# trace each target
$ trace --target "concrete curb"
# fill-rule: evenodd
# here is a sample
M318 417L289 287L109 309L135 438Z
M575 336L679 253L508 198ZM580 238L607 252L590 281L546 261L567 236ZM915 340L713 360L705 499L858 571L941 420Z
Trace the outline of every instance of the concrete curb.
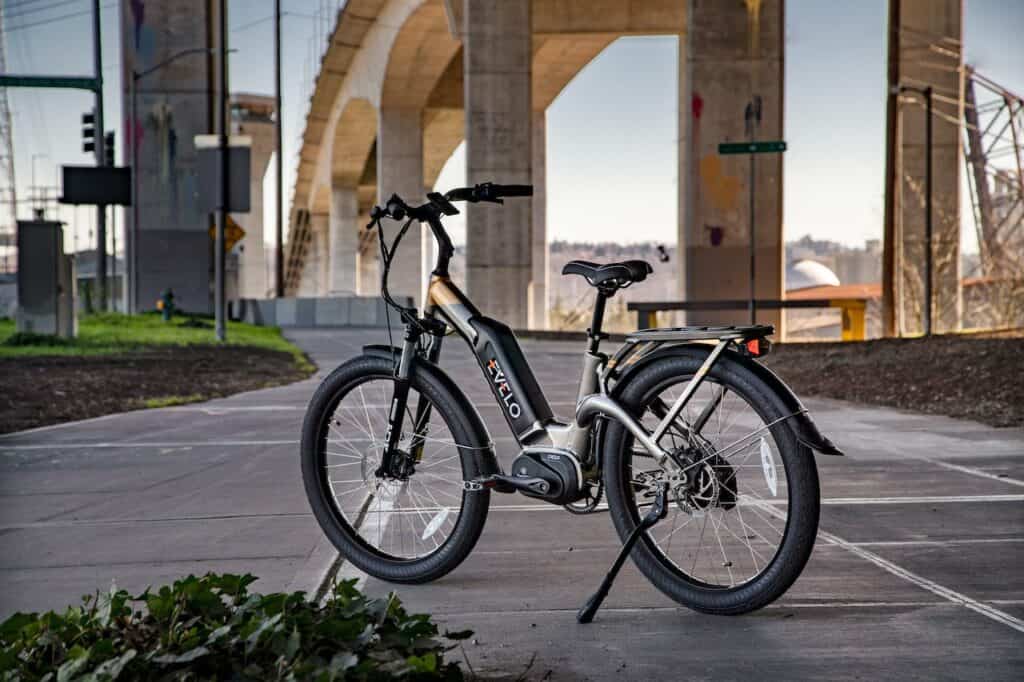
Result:
M326 590L341 561L341 556L327 538L322 536L298 570L286 589L287 592L302 591L318 602Z

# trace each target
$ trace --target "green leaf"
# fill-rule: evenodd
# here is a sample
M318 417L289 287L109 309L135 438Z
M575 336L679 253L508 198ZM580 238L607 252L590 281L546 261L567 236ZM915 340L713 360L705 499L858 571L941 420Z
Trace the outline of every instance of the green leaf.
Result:
M116 680L126 665L136 657L137 653L134 649L130 649L121 656L107 661L96 668L90 678L97 680Z
M359 661L358 657L354 654L350 652L343 652L336 655L332 658L328 667L329 671L334 675L340 675L351 668L357 665Z
M285 652L288 659L293 659L300 649L302 640L301 635L298 628L293 628L287 642Z
M75 648L80 649L82 647L74 647L69 653L69 658L57 669L57 682L65 682L74 678L88 663L88 652L83 651L84 655L80 654L75 656L71 655Z
M268 631L272 630L281 620L283 614L279 613L278 614L262 622L257 629L250 634L246 641L246 646L247 652L251 652L253 648L257 645L261 637Z
M222 638L230 632L233 627L229 624L217 628L208 635L206 640L206 644L213 644Z
M38 620L38 614L34 613L27 613L17 612L4 621L0 626L0 642L5 644L12 641L18 637L22 629Z
M193 661L210 653L210 650L204 646L200 646L180 654L166 654L152 658L152 661L160 664L173 664L188 663Z
M408 664L414 671L424 673L433 673L437 671L438 658L433 652L420 656L409 656L406 660Z

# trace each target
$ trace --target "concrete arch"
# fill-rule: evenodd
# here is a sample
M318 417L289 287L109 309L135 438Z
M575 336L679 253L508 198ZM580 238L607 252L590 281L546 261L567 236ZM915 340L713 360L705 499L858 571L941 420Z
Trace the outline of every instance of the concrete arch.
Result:
M380 108L423 109L439 80L449 67L460 48L460 43L449 31L443 0L426 0L406 18L393 42L382 81L380 101Z
M377 110L370 101L364 98L355 98L348 101L334 127L331 154L331 186L342 185L352 187L358 186L364 174L377 134Z

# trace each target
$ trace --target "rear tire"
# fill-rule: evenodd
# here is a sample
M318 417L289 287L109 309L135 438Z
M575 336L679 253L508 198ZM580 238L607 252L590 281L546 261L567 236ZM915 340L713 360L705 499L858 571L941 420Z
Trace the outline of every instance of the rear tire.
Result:
M383 429L370 427L371 438L362 437L357 425L334 417L341 401L370 382L394 382L394 363L380 356L363 355L348 361L332 372L318 388L307 410L302 432L301 463L307 498L321 528L343 556L369 575L394 583L421 583L436 580L457 567L475 546L486 521L490 490L462 491L464 474L475 470L470 458L490 445L479 434L468 411L451 392L428 372L418 371L414 362L410 377L411 394L425 397L432 407L431 432L444 431L452 442L438 463L448 460L457 467L429 471L427 454L406 482L394 482L390 493L373 492L373 470L379 465L382 448ZM355 471L346 475L350 478L361 471L366 480L365 492L355 487L349 500L365 495L362 503L344 505L331 480L331 466L348 466ZM333 436L332 447L344 453L366 452L362 462L329 465L329 435ZM414 552L420 532L425 540L438 534L438 527L447 534L442 543L419 556ZM426 485L444 485L447 492L440 503L432 493L427 501ZM371 517L374 500L390 495L386 511ZM375 401L383 404L384 425L391 394L382 391ZM367 446L342 445L346 433L352 433ZM379 419L381 406L370 404L366 418ZM365 526L375 517L376 542ZM408 415L403 422L403 432L412 431L412 420ZM387 542L388 534L402 534L401 545L396 541ZM451 509L459 515L450 527L446 525ZM409 500L410 507L401 507L401 499ZM418 475L421 487L413 493ZM444 478L434 473L447 470ZM409 552L399 551L405 548L408 537ZM429 443L442 441L432 437ZM334 456L356 458L345 454Z
M737 465L724 442L703 448L698 453L722 452L728 457L707 460L718 479L709 505L701 510L699 497L670 493L670 515L643 535L631 555L639 569L661 591L679 603L700 612L724 615L744 614L763 607L781 596L799 576L813 549L819 518L819 483L812 452L799 442L784 420L788 413L784 404L766 384L740 363L724 355L713 367L699 391L715 391L750 408L746 423L755 424L750 448L757 448ZM637 506L649 502L640 483L650 472L660 472L620 423L608 421L603 449L606 492L614 526L623 540L636 528L642 515ZM697 371L709 351L696 348L683 348L640 369L616 390L621 404L649 428L655 419L647 409L669 386L685 384ZM700 542L696 550L687 555L686 534L696 535L700 528ZM700 405L694 401L694 409L679 416L689 426ZM763 483L773 491L761 498L751 490ZM707 540L710 559L701 557L705 534L718 536ZM691 516L677 530L678 516ZM786 497L772 497L785 485ZM749 566L748 575L739 576L743 566ZM775 463L776 456L782 461L781 474ZM770 465L763 463L766 446ZM761 452L752 465L748 459ZM660 443L668 450L667 437ZM697 454L693 462L708 456ZM785 508L784 529L781 516Z

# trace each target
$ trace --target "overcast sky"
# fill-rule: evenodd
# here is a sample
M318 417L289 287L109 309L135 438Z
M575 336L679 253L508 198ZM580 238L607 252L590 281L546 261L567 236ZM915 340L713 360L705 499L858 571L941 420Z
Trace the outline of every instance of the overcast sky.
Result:
M789 146L785 159L785 232L787 240L807 235L856 245L881 236L883 207L886 0L787 0L785 136ZM676 233L677 41L669 36L619 39L580 73L548 110L548 158L549 234L551 239L672 242ZM16 73L89 74L91 63L90 0L2 0L6 13L8 71ZM27 197L34 164L37 184L54 185L59 165L92 162L80 149L80 114L92 107L91 95L77 91L8 90L14 117L16 168L20 196ZM1017 92L1024 92L1024 0L965 0L965 41L967 61L994 80ZM291 179L306 107L306 83L311 76L312 51L322 44L315 17L321 0L284 0L286 198L291 195ZM230 0L233 90L273 93L271 0ZM121 149L120 52L116 1L103 0L105 103L109 128L116 128ZM83 247L94 210L63 208L61 218L76 226ZM465 179L461 147L448 163L438 183L442 190ZM464 229L453 223L453 237L464 240Z

